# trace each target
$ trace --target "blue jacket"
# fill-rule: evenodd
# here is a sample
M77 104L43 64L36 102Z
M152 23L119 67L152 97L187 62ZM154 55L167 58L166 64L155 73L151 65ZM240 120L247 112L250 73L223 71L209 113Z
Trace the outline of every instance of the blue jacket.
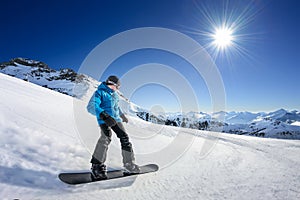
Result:
M100 113L104 111L112 117L118 122L122 121L120 117L123 113L119 107L119 97L117 93L115 92L110 88L103 82L98 86L98 88L93 95L94 101L95 111L98 123L100 125L106 123L101 119L100 118Z

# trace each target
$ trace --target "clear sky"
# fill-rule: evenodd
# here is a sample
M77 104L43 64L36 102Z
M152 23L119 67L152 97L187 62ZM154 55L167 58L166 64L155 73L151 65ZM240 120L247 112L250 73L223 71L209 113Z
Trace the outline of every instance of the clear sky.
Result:
M124 31L142 27L161 27L178 31L192 38L205 48L215 62L223 80L226 94L226 110L231 111L271 111L282 108L290 110L296 109L300 111L300 92L299 88L300 64L300 1L296 0L223 0L171 0L103 1L40 0L0 0L1 9L0 16L1 29L0 46L0 63L16 57L23 57L43 61L53 68L72 68L77 71L87 55L99 44L109 38ZM198 75L188 62L174 54L155 49L145 49L126 54L117 59L108 68L101 79L112 73L121 77L136 67L149 63L158 63L169 66L183 75L192 87L199 102L199 111L210 111L212 106L209 92L202 77ZM133 102L149 109L160 107L166 111L176 111L181 106L185 107L184 111L193 110L189 105L180 105L180 100L176 99L176 94L166 86L155 83L150 83L137 89L130 97ZM221 42L216 42L220 37L217 33L221 31L225 37L221 36ZM121 91L127 88L125 82ZM230 33L226 40L226 31Z

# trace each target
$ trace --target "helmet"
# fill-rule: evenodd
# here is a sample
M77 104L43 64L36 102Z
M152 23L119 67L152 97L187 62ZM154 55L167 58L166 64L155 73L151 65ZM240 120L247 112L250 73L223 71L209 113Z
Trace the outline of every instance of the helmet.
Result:
M118 87L116 88L120 87L121 84L119 78L117 76L113 75L112 75L108 77L106 81L106 85L114 85Z

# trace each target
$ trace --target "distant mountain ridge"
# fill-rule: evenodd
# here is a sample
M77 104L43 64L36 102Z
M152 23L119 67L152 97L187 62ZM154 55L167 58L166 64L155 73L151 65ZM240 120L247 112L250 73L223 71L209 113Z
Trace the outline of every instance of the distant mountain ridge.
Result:
M244 112L227 112L223 111L210 114L202 112L176 113L153 113L130 102L122 102L121 105L128 114L134 115L146 121L154 123L196 129L212 131L220 131L228 133L244 135L250 135L264 137L284 138L295 139L300 139L300 127L292 124L300 124L300 111L289 111L282 109L273 112L267 113L262 112L258 113ZM8 62L0 63L0 72L17 78L25 80L50 89L82 100L86 103L92 94L100 83L87 75L77 73L71 69L66 69L56 70L52 69L46 64L42 62L23 58L15 58Z
M300 127L292 124L299 124L300 111L289 111L282 109L273 112L267 113L259 112L261 113L241 112L220 112L209 114L201 112L199 113L195 112L183 113L171 113L156 115L151 113L143 112L139 115L142 119L156 123L163 123L168 125L177 126L188 128L212 131L216 131L234 134L243 135L278 138L300 139Z
M29 59L25 58L15 58L7 62L0 63L0 72L21 79L25 80L61 93L69 95L73 97L82 98L90 87L92 84L95 88L98 83L97 81L83 74L77 74L74 70L70 69L65 69L57 70L51 69L48 65L43 62Z

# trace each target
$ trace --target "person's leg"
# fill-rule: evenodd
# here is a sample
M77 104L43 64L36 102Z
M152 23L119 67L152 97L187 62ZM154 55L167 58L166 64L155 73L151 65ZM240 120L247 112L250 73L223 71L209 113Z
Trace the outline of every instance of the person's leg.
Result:
M116 125L112 127L113 131L117 134L117 136L120 140L121 144L122 154L124 167L128 173L139 173L140 171L140 170L139 166L135 164L135 159L133 150L132 145L129 140L128 134L126 132L122 123L117 123Z
M101 135L98 141L96 146L91 160L92 166L92 172L95 178L98 179L107 179L106 168L105 164L107 153L108 147L111 141L111 134L112 136L111 130L109 127L104 124L102 125L100 125L101 131Z
M91 161L91 163L96 164L104 164L106 160L106 158L108 147L111 141L112 132L111 131L110 126L109 128L106 124L102 124L101 126L100 124L101 131L101 135L96 145Z
M126 132L124 127L122 123L119 122L114 126L112 128L114 132L115 132L117 136L120 140L122 152L123 162L123 164L130 163L134 163L135 161L134 153L133 150L131 142L130 143L128 135Z

